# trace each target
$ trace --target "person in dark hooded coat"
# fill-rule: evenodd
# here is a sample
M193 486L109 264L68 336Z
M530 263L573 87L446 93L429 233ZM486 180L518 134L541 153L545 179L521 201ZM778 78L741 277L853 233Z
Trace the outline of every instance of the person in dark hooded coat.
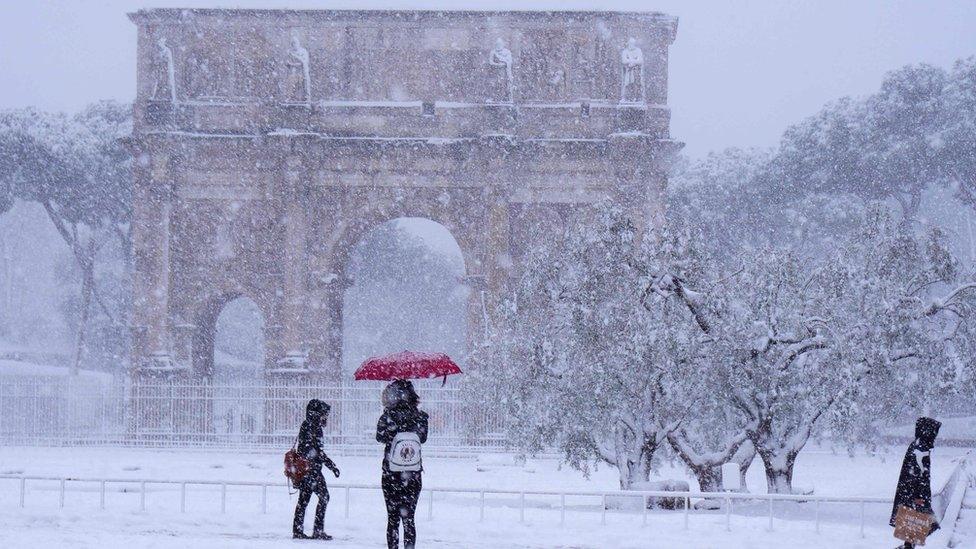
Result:
M322 472L323 465L332 471L337 479L340 474L338 467L325 453L322 446L323 428L327 423L330 406L321 400L311 399L306 408L306 418L300 428L296 449L299 455L309 461L310 469L299 483L299 495L293 522L293 537L297 539L305 539L309 537L303 531L305 513L313 493L318 496L312 538L328 540L333 538L324 532L324 517L330 497L325 479Z
M904 506L923 513L933 514L931 487L931 458L930 454L941 426L940 422L928 417L921 417L916 421L914 441L909 445L903 462L895 495L893 508L890 520L890 525L895 527L895 518L899 507ZM912 549L914 545L907 542L903 545L907 549ZM938 522L934 522L932 528L933 532L939 528Z
M399 545L399 526L403 523L404 549L414 549L416 545L415 513L422 487L422 470L397 472L390 470L389 455L393 441L399 433L415 433L421 444L426 442L428 434L428 414L419 409L419 398L411 382L406 380L396 380L386 387L382 396L384 411L377 424L376 440L385 445L381 482L388 515L387 532L388 549L397 549Z

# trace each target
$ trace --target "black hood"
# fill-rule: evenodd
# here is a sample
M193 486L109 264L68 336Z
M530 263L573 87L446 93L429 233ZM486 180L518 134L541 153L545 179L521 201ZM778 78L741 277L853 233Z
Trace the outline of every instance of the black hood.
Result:
M326 403L318 399L311 399L307 405L306 410L306 419L313 421L320 421L322 417L328 414L330 410L330 406Z
M396 380L391 383L383 390L382 397L382 402L385 408L404 407L417 407L419 401L419 397L412 383L408 380Z
M915 433L915 437L921 450L927 451L932 449L941 426L940 422L934 419L926 417L921 417L916 422Z

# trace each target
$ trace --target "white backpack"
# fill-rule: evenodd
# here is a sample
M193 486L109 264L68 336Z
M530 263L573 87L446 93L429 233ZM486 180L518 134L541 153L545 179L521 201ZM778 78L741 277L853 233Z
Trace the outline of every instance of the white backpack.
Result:
M422 470L421 443L418 434L411 432L401 432L396 435L391 443L389 452L387 457L390 472L416 472Z

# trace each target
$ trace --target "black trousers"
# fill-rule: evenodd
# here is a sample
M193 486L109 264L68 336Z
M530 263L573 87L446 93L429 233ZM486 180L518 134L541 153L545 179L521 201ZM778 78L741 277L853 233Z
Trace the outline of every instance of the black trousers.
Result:
M310 471L302 480L299 486L299 496L295 511L293 523L293 533L303 533L305 512L313 494L317 495L318 499L315 514L313 533L315 534L324 532L324 518L330 495L322 472L320 468L316 471Z
M399 526L402 521L403 527L404 549L414 549L416 545L415 513L422 487L422 474L418 472L384 472L382 476L382 487L388 516L387 529L387 541L389 549L399 549Z

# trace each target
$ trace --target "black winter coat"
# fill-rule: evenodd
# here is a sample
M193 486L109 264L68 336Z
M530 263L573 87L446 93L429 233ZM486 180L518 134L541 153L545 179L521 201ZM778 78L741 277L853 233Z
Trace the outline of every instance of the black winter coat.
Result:
M427 413L406 403L401 402L394 406L385 409L378 422L376 433L376 441L385 444L383 464L383 473L389 473L388 457L392 441L399 432L412 432L417 434L422 444L426 442L428 434L428 423L429 417Z
M324 464L329 470L335 470L336 467L334 463L325 453L323 447L323 442L322 415L309 411L306 418L303 422L299 432L297 444L297 452L311 463L313 471L317 472L321 472L321 468Z
M931 486L931 462L930 453L941 423L929 418L920 418L916 424L916 438L908 447L902 465L894 499L894 503L890 521L891 526L895 526L895 518L899 506L905 506L924 513L933 514Z

